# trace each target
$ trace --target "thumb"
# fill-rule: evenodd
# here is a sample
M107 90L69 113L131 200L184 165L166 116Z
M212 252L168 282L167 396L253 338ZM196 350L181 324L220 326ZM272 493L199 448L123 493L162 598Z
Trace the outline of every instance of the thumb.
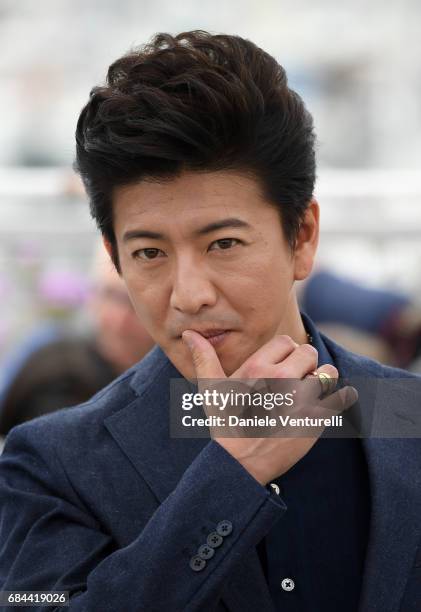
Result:
M199 333L192 330L187 330L182 333L182 339L189 349L190 350L197 379L207 378L210 379L215 379L226 378L226 376L215 350L211 343Z

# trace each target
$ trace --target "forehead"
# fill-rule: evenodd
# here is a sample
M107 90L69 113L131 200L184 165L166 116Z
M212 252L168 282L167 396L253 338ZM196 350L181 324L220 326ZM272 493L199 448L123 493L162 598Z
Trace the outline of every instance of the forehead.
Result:
M113 195L113 214L115 231L119 235L139 224L151 223L173 226L179 223L188 224L197 224L218 219L219 217L240 216L245 217L249 220L262 214L262 209L270 208L263 198L258 181L250 176L225 171L208 173L186 172L173 179L162 182L145 180L131 185L117 188Z

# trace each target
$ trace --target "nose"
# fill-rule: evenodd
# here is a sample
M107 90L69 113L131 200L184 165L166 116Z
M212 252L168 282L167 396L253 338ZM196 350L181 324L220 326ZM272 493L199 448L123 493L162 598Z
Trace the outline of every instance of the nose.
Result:
M171 307L181 312L188 314L196 314L205 306L213 306L217 300L217 291L207 272L206 267L191 259L179 260L174 266L174 270L170 303Z

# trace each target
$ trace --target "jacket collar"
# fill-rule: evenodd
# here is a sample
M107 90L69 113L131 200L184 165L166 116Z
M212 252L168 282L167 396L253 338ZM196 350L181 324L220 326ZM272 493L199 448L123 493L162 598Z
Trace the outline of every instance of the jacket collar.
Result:
M359 612L397 612L421 535L420 523L421 509L421 454L417 440L381 439L362 439L368 467L371 495L371 518L363 585ZM136 367L130 385L138 398L105 420L106 427L154 493L159 502L163 502L177 485L184 472L209 440L208 438L171 438L169 432L169 379L182 377L160 348L156 346ZM231 612L239 612L251 605L263 612L274 612L256 549L244 561L242 569L223 592L223 599ZM313 344L325 347L342 376L367 379L367 402L376 398L374 379L382 377L382 367L374 362L350 353L318 332L311 320L303 314L306 327L313 337ZM399 395L390 393L384 400L384 411L391 411L400 401Z

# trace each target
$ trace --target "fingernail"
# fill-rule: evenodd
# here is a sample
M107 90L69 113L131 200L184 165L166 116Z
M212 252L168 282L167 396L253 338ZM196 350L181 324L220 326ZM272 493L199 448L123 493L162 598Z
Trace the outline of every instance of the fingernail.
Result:
M346 395L347 402L351 405L353 405L358 399L358 394L357 390L353 387L348 387Z
M183 342L187 345L190 350L192 350L194 346L194 344L191 337L188 333L184 332L182 334L182 338Z

